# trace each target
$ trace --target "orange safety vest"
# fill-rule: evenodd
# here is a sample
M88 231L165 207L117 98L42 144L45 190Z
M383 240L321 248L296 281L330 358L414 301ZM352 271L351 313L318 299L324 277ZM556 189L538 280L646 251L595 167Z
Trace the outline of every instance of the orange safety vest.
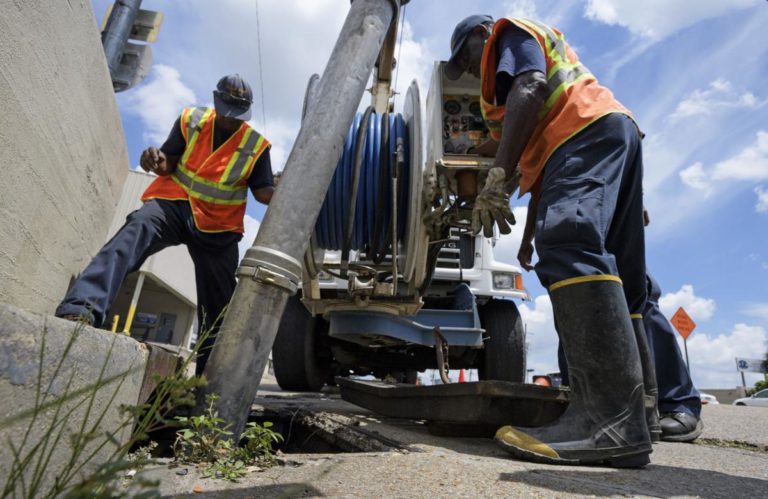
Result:
M499 37L512 23L534 37L543 50L546 61L548 96L539 115L539 122L528 142L519 161L520 177L520 196L529 191L536 182L548 159L558 147L599 118L610 113L622 113L631 117L631 113L617 101L610 90L600 85L595 77L579 60L575 53L566 42L562 33L555 29L541 23L521 18L501 18L495 24L491 34L485 45L481 63L481 109L492 139L500 140L505 110L504 103L497 104L495 88L498 59L496 46Z
M245 123L217 149L213 151L213 137L215 117L215 110L211 108L184 108L180 120L182 134L186 142L186 147L176 169L171 175L158 177L144 192L141 199L189 200L196 227L203 232L244 232L243 220L247 201L247 180L260 155L270 147L270 142Z

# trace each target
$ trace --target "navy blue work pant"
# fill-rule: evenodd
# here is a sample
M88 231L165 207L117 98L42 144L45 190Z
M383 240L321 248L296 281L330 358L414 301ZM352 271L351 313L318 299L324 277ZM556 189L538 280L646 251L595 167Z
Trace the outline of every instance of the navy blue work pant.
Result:
M184 201L150 200L137 210L129 214L123 227L106 243L76 280L55 312L57 316L90 314L94 326L99 327L104 323L108 312L127 274L137 270L149 256L167 247L182 244L186 245L194 264L198 307L198 335L202 330L211 332L200 348L197 363L197 375L201 374L215 340L223 310L229 302L236 285L235 274L239 260L238 243L243 235L234 232L216 233L200 232L195 226L189 203Z
M639 132L633 121L626 115L615 113L604 116L570 139L554 152L545 166L536 216L535 246L539 260L534 268L541 283L547 290L554 284L571 278L598 275L619 276L622 281L630 313L642 313L646 302L645 269L645 254L642 189L642 154Z
M700 394L694 386L688 370L685 364L674 332L669 322L660 310L658 302L661 295L661 290L658 284L651 276L647 275L648 300L643 315L643 320L650 348L654 357L659 394L659 410L661 414L676 412L684 412L699 417L701 410Z

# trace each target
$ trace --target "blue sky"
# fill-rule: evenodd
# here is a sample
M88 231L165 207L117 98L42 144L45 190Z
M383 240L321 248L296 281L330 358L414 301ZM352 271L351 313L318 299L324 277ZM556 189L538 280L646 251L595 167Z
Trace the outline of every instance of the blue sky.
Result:
M768 24L768 2L761 0L666 0L502 1L414 0L407 6L397 90L404 90L415 77L426 97L432 61L448 57L450 35L457 21L470 14L515 15L536 18L560 28L586 65L632 110L645 133L645 199L653 221L647 230L648 267L663 287L662 309L668 316L683 305L698 324L688 343L694 379L701 388L732 387L741 382L733 361L736 356L754 358L764 355L768 336L768 91L768 42L763 30ZM184 1L144 0L143 7L166 13L154 50L154 66L145 83L118 96L131 162L136 165L142 148L160 143L183 106L210 104L212 88L223 73L239 72L252 83L256 94L253 123L273 144L273 167L281 169L296 135L304 88L311 73L321 73L348 9L349 0L259 0L263 76L260 84L255 0ZM530 331L529 366L541 373L555 368L551 304L532 273L525 280L534 300L519 306ZM522 226L497 244L497 258L514 263ZM248 239L252 238L265 210L251 200L248 210ZM109 1L94 0L94 12L99 24ZM515 202L518 220L525 220L525 198ZM761 376L747 375L749 383Z

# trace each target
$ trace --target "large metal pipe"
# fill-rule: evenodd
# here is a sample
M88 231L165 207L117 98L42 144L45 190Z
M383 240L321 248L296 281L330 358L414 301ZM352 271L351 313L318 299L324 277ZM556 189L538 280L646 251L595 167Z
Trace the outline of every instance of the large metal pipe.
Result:
M247 251L238 271L239 280L205 371L208 383L198 396L198 410L207 394L216 394L220 397L215 405L220 417L229 423L236 439L242 432L266 364L288 296L296 289L301 273L301 261L338 161L342 153L344 141L387 32L398 8L397 0L354 0L318 87L316 96L304 119L301 129L286 164L284 172L253 246Z
M110 73L114 77L120 65L121 57L127 41L140 8L142 0L117 0L114 4L102 35L102 42Z

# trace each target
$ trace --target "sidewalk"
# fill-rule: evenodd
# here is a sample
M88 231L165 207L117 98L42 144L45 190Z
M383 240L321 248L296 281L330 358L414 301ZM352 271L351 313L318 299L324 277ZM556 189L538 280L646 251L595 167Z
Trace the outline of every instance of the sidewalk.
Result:
M287 464L249 475L237 484L200 478L192 468L185 477L163 467L152 470L148 474L162 480L161 490L165 497L433 497L448 495L455 497L552 497L575 496L728 497L765 497L768 489L768 409L726 406L704 406L705 431L700 444L659 443L655 445L651 465L641 470L620 470L596 467L568 467L526 463L511 459L489 439L444 438L430 435L421 422L385 419L340 400L338 394L328 393L310 395L279 392L266 380L256 402L271 410L306 410L320 417L342 422L393 446L391 451L355 453L309 453L285 454L283 458ZM201 486L203 493L191 493L194 486Z

